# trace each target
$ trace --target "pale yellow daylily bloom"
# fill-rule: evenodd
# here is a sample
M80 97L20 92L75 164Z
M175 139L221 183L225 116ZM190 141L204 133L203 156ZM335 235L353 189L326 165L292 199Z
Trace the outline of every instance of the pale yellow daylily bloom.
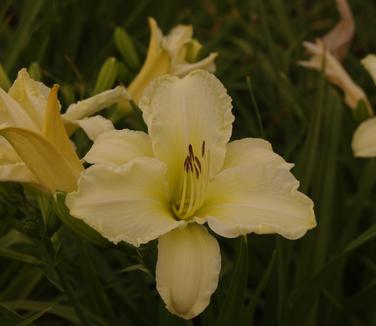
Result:
M356 130L353 137L352 144L352 148L355 156L360 157L376 157L376 118L370 118L361 123ZM362 64L368 70L376 85L376 55L370 54L362 60Z
M81 174L76 191L67 195L66 202L72 216L81 219L113 243L124 241L137 246L158 238L158 256L156 270L157 289L170 312L186 319L193 318L206 308L218 283L221 261L219 246L215 237L208 232L205 224L218 235L231 238L250 233L264 234L277 233L289 239L298 239L316 225L312 201L298 190L299 183L289 171L292 165L285 162L282 157L274 153L270 144L266 140L249 138L230 142L233 119L231 100L224 87L214 75L198 69L181 79L175 76L165 75L158 78L149 85L139 103L149 134L140 131L118 130L100 135L84 159L93 165Z
M148 18L151 35L146 59L140 71L128 87L128 90L133 102L138 103L144 90L149 83L156 78L164 74L171 74L181 77L193 70L198 69L204 69L214 73L215 67L214 62L218 54L212 53L204 59L197 61L197 56L201 46L199 42L193 38L193 29L191 25L176 25L165 37L153 18ZM119 107L128 108L128 102L124 101Z
M62 118L60 114L60 105L57 98L58 87L49 88L42 83L34 80L28 75L26 69L21 69L8 93L0 89L0 156L0 181L10 181L31 183L49 192L57 190L71 191L75 189L78 176L83 168L74 150L73 145L69 139L64 125L83 127L92 139L95 139L100 132L113 130L113 125L101 117L82 118L94 113L106 106L128 97L124 88L116 88L71 106Z
M298 61L299 65L320 71L322 71L330 82L341 89L344 93L345 99L345 103L352 109L356 109L360 100L364 103L370 116L373 115L372 108L366 95L362 89L353 81L341 64L324 46L319 40L317 43L303 42L304 46L311 56L310 60L306 61Z

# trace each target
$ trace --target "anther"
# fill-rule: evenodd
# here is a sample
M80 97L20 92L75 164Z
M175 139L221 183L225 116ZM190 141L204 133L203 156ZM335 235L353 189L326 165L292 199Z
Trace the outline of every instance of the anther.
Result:
M205 153L205 141L202 142L202 147L201 156L204 157Z
M195 157L195 161L197 166L198 166L200 172L200 174L202 170L201 166L201 163L197 157L196 155Z

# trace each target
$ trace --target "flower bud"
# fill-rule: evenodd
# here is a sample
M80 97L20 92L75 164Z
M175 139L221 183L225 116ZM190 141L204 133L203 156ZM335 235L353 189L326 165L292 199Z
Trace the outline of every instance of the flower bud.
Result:
M101 69L97 78L96 84L93 93L93 95L97 94L112 87L113 86L118 75L118 63L115 57L110 57L108 58L107 58Z
M120 27L116 27L114 34L114 37L115 43L125 62L131 69L136 70L140 65L140 60L136 51L133 43L131 39L124 29Z

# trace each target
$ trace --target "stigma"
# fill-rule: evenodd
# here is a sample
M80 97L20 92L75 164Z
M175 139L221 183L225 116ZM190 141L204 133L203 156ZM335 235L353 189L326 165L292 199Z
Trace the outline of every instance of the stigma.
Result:
M187 153L183 165L183 174L179 186L177 200L172 205L173 212L178 219L186 219L192 216L202 205L205 199L205 196L209 182L209 160L210 156L208 151L206 149L205 141L203 141L199 152L195 154L195 150L191 144L188 145Z

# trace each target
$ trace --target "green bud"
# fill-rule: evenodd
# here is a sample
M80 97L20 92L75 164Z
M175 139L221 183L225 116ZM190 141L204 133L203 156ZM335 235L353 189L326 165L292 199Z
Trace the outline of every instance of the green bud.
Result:
M103 247L107 247L111 244L97 232L82 221L70 215L68 209L65 205L65 193L59 192L55 194L55 199L53 207L57 215L64 224L76 234L81 237L98 246Z
M11 86L11 83L2 65L0 63L0 86L3 90L8 91L8 90Z
M186 56L185 58L188 63L192 63L196 62L200 51L202 49L202 45L197 39L193 39L188 43L186 45Z
M114 32L114 39L115 43L125 62L131 69L136 70L140 65L140 60L137 53L133 43L131 39L127 33L123 28L119 27L117 27Z
M111 88L114 84L116 79L118 76L118 63L115 57L110 57L106 59L106 60L102 66L102 67L97 78L96 84L93 93L93 95L97 94Z
M35 80L40 81L42 80L42 75L40 65L36 62L34 62L29 66L28 71L29 73L31 78Z

